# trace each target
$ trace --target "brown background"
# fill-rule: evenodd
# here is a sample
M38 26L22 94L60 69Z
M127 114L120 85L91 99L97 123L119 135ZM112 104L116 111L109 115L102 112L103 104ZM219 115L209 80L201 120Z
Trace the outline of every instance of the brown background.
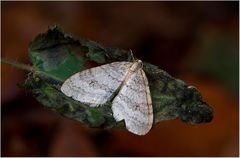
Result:
M214 109L214 118L211 123L193 126L185 124L178 120L163 122L154 127L148 135L140 137L123 130L115 129L110 130L90 129L78 122L65 119L57 114L45 109L29 94L19 89L15 84L23 82L26 77L27 73L6 65L1 64L1 156L8 156L235 156L239 155L238 144L239 137L238 106L238 27L238 2L1 2L2 35L1 46L2 56L25 63L29 63L27 52L29 42L40 32L45 32L50 24L60 24L68 32L80 37L97 41L105 46L132 50L139 59L156 65L165 70L175 77L179 78L198 88L204 98Z

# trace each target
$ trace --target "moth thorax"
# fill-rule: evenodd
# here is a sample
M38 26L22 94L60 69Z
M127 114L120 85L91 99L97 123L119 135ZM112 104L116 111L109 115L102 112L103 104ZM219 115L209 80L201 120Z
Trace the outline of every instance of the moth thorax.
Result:
M138 61L135 61L132 65L130 69L133 73L134 72L142 68L142 64L143 65L141 60L136 60Z

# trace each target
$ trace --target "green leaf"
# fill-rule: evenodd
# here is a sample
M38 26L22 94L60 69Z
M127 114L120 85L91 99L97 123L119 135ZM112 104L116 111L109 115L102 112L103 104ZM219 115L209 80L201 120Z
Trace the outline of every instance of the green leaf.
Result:
M110 48L105 48L95 42L74 37L70 33L66 33L58 26L54 25L49 27L48 31L39 35L30 43L29 50L29 55L35 69L36 70L29 74L26 82L21 86L33 94L45 107L55 111L65 117L79 121L91 127L100 127L104 128L121 127L123 126L123 122L116 122L112 116L111 105L111 101L100 107L94 108L76 101L64 95L60 90L62 83L69 77L75 73L86 69L86 63L91 60L97 64L103 64L115 61L132 61L132 55L130 51ZM174 78L166 72L153 65L145 62L143 67L148 79L153 103L154 117L154 125L164 120L169 120L178 118L187 123L194 124L209 122L212 120L213 114L212 108L206 103L202 99L201 95L196 89L180 80Z
M73 37L69 34L61 32L63 30L56 26L54 27L50 27L47 33L44 33L37 36L34 41L30 43L29 50L29 55L32 62L35 67L39 70L55 76L64 81L65 80L73 74L77 72L82 71L84 68L85 61L86 59L76 53L80 51L78 47L80 44L77 39L71 38Z
M105 120L103 116L99 110L97 109L91 108L93 109L90 109L88 110L89 114L91 117L89 117L89 122L90 122L97 127L98 127L103 124Z

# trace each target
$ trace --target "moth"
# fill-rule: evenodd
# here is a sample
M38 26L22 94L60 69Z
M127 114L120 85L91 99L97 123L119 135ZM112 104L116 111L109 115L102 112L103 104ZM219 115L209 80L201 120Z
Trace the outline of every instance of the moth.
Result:
M142 68L143 64L141 60L137 60L133 62L128 62L124 61L120 62L115 62L92 68L77 73L73 75L66 80L61 87L61 90L66 96L74 98L73 99L88 105L91 107L97 107L105 104L107 101L112 100L112 107L113 116L116 121L124 120L127 130L135 134L140 135L144 135L149 132L152 126L153 122L153 115L152 102L147 78Z

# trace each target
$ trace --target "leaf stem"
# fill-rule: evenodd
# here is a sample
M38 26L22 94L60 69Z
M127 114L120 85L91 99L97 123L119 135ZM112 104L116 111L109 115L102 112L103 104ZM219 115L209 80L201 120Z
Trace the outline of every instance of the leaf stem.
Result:
M30 72L34 70L35 69L31 66L26 64L20 63L16 61L11 60L4 58L2 58L1 61L1 63L7 64L12 66L23 70L30 71Z
M65 81L49 73L42 71L36 69L32 66L25 64L15 61L4 58L2 58L1 61L1 63L7 64L17 68L31 72L34 72L39 74L40 75L41 75L52 78L52 79L62 82L63 82Z
M58 78L58 77L53 75L50 73L45 72L43 71L35 70L35 73L38 73L40 75L51 78L60 82L64 82L64 80L60 78Z

